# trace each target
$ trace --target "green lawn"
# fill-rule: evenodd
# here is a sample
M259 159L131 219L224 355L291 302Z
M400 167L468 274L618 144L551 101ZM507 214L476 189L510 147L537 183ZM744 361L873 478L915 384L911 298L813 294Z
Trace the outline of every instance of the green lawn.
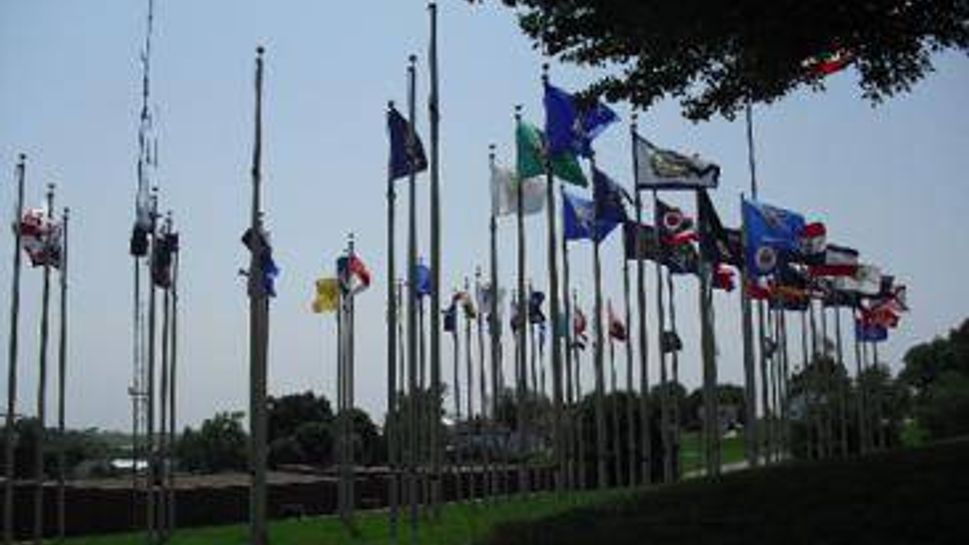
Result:
M484 543L488 545L573 545L704 544L739 545L781 543L785 545L832 544L873 545L937 543L969 544L969 525L965 524L969 507L969 472L964 468L969 457L969 439L949 443L892 451L859 458L821 462L792 462L769 467L726 474L718 480L695 479L650 490L526 522L515 522L498 526Z
M522 522L551 516L572 509L616 499L632 492L619 490L603 492L587 492L560 498L553 494L535 494L526 499L496 499L474 504L451 504L444 506L440 523L421 522L419 530L420 543L430 545L464 544L481 539L498 523ZM363 512L358 515L355 536L334 516L310 517L299 520L292 519L274 522L270 527L270 540L273 545L298 545L387 544L389 527L386 512ZM169 544L174 545L241 545L247 543L247 525L225 526L179 530ZM144 533L73 538L67 541L67 545L140 545L144 543ZM401 543L409 543L409 523L406 519L401 522Z
M694 431L683 431L680 435L680 459L682 471L684 475L704 469L703 455L701 442L702 438L701 433ZM732 437L725 437L721 439L721 462L725 465L740 462L745 459L744 450L744 440L742 434L738 434Z

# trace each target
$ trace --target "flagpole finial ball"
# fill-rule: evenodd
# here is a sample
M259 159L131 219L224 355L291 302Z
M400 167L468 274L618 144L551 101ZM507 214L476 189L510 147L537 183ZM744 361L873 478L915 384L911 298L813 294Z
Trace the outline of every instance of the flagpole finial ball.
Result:
M395 103L393 100L389 100L387 104L388 105L388 109L394 109L395 105Z
M433 1L428 2L428 9L432 10L436 10L437 6L436 2L432 0Z
M25 153L20 153L19 155L19 159L21 162L25 161L27 156L26 155Z
M265 52L265 48L261 45L258 45L256 49L257 55L261 57L264 53Z
M416 63L417 59L417 55L415 54L411 54L407 57L409 61L412 65Z

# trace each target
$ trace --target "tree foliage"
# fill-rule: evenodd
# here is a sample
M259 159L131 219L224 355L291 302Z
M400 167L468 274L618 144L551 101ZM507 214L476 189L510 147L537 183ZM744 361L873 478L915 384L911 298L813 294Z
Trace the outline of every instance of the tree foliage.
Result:
M589 90L613 100L626 100L643 109L665 97L679 98L686 116L697 121L719 114L730 118L749 101L770 103L799 88L824 89L819 74L805 68L805 63L838 51L851 55L863 96L875 103L907 90L933 70L931 54L948 49L969 51L969 4L964 0L738 0L720 3L706 0L501 0L518 13L520 27L535 45L560 60L597 69L602 75Z
M205 420L198 431L186 428L177 442L176 451L181 467L187 470L208 473L214 473L226 471L240 471L246 469L247 459L247 437L242 424L243 412L221 412L210 418Z
M899 377L914 393L916 418L935 439L969 433L969 320L965 320L960 326L952 330L947 337L940 337L914 346L907 351L904 357L905 366Z

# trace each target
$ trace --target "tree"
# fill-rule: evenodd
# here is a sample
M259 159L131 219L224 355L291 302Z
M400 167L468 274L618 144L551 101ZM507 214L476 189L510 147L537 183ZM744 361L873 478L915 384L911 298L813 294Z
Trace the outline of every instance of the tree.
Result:
M318 398L311 390L298 394L293 394L276 397L270 396L267 401L268 419L268 435L270 441L294 435L300 426L309 422L315 422L329 424L333 421L333 412L329 401L321 394Z
M247 463L247 437L242 424L243 412L220 412L213 417L204 421L197 432L187 427L177 442L176 451L181 466L186 470L210 473L245 470Z
M915 415L920 425L926 429L932 437L937 439L969 433L969 320L965 320L960 326L950 331L948 337L937 337L931 341L915 345L907 351L904 357L905 366L900 375L900 380L914 393Z
M969 47L969 3L962 0L877 0L855 1L833 0L755 0L719 2L704 0L501 0L517 11L521 29L540 48L564 61L595 68L602 76L588 90L612 100L626 100L643 109L668 95L679 99L686 116L697 121L718 114L730 118L749 101L770 103L801 87L822 90L824 69L819 60L836 54L852 62L860 75L859 84L865 98L876 104L898 93L905 92L933 70L931 54L951 48L965 53Z

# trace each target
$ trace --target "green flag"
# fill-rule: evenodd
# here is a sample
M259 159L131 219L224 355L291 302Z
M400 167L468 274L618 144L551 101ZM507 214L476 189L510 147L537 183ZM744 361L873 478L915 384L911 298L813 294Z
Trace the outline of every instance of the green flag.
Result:
M519 179L525 179L544 174L544 135L537 127L526 122L520 122L516 130L517 168ZM589 185L575 156L567 152L563 152L554 156L551 163L553 175L567 182L583 187Z

